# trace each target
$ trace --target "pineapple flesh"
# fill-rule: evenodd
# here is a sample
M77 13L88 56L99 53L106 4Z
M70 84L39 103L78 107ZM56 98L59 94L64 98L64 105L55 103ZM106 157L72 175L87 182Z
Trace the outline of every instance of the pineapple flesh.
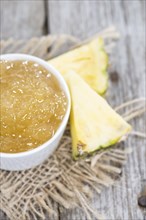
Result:
M108 57L104 49L104 42L102 38L98 37L89 43L75 49L57 57L51 60L49 60L49 63L53 65L63 76L69 71L72 70L78 73L95 91L102 95L106 92L108 84L108 76L107 72L108 62Z
M104 98L103 98L94 91L79 75L72 71L70 71L64 76L67 82L70 90L72 101L72 107L71 112L70 121L72 140L73 154L73 158L76 159L81 156L91 153L102 148L106 148L120 141L123 136L130 132L131 126L119 115L111 108Z

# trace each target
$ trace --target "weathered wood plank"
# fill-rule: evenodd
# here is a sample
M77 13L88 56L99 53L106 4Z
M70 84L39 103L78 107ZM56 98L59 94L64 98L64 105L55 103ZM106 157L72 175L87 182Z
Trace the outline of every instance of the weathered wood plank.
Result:
M145 45L144 33L145 5L145 1L95 1L55 1L49 1L49 12L50 22L48 22L51 33L65 33L72 34L82 39L83 39L94 34L99 30L111 24L115 24L121 33L121 38L113 57L114 63L111 70L118 73L120 79L116 82L111 82L110 87L110 95L109 100L114 106L125 100L131 98L145 95L145 48L142 46ZM126 166L123 170L123 174L120 180L114 186L109 189L107 189L99 196L95 196L92 202L94 208L106 214L109 219L115 220L119 219L124 220L129 220L144 219L144 213L137 205L137 198L142 188L143 180L146 179L146 145L145 141L141 141L133 139L129 141L129 145L133 146L134 150ZM34 36L38 36L43 33L44 15L42 16L44 10L42 6L42 1L24 1L2 1L1 21L2 27L2 38L14 37L17 38L28 38ZM85 215L77 209L72 211L60 210L60 217L56 218L72 220L86 219ZM144 128L144 119L142 119L133 123L137 130ZM39 10L36 9L38 6Z
M80 39L84 39L94 34L98 31L112 24L116 25L121 34L121 38L118 44L112 59L113 61L113 65L110 72L116 72L118 75L118 81L115 82L111 81L109 91L109 101L114 106L119 104L124 101L134 98L134 97L145 96L145 46L145 34L144 30L145 26L145 1L96 1L64 1L49 1L49 17L50 21L49 25L51 33L63 33L72 34ZM123 170L123 174L120 180L111 188L107 189L99 196L96 195L92 202L93 207L101 212L106 214L107 218L105 219L120 220L128 220L145 219L144 215L144 211L139 208L137 204L137 198L141 192L144 179L146 179L146 141L133 138L129 140L128 145L133 146L133 154L130 156L127 164ZM77 209L70 211L60 210L60 219L72 220L81 219L86 219L85 215ZM136 130L141 129L144 133L144 122L146 125L146 118L134 121L133 125Z
M2 0L1 3L1 8L0 12L1 16L1 38L4 39L12 37L17 39L21 39L29 38L35 36L39 36L43 35L44 31L45 17L45 13L44 0L40 0L38 1L34 0L28 1L30 0L25 0L21 1L17 0L10 1L6 0Z

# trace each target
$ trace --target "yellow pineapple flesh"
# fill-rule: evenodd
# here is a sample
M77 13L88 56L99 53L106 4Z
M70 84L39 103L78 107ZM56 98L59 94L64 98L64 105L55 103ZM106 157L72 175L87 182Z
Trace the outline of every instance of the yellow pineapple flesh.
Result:
M102 148L108 147L120 141L123 136L130 132L131 126L119 115L111 108L104 98L99 95L77 74L75 72L71 71L64 76L68 84L70 90L72 101L72 107L71 112L70 121L72 140L73 155L74 159L76 159L81 156L91 153Z
M107 73L108 61L108 57L104 49L104 42L102 38L99 37L84 45L66 53L55 58L51 60L49 60L49 63L53 65L62 75L65 75L68 71L72 70L78 73L95 91L102 95L106 92L108 84L108 77Z

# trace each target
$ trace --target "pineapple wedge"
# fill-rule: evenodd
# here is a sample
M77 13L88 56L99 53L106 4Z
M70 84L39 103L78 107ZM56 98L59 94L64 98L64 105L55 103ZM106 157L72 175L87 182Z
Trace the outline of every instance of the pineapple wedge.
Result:
M108 77L107 73L108 61L108 57L104 49L104 42L102 38L96 38L89 43L75 49L57 57L49 61L49 63L53 65L55 68L59 70L62 75L65 75L68 71L72 70L78 73L95 91L102 95L106 92L108 84Z
M73 158L76 159L80 156L88 154L100 149L108 147L116 143L125 135L131 131L131 127L128 123L124 121L122 117L115 112L109 105L104 98L103 98L94 91L79 75L72 71L71 71L64 76L68 84L70 90L72 101L72 105L70 121L72 139L73 151Z

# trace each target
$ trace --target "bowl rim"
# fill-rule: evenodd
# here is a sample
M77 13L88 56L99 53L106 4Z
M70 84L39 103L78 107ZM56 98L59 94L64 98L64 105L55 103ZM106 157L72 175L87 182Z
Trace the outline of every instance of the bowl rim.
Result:
M65 93L68 102L67 105L67 109L63 119L60 125L54 135L47 141L35 148L31 150L22 152L14 153L6 153L0 152L0 158L15 158L27 156L29 155L29 156L42 150L52 144L59 136L64 129L64 128L66 125L70 114L71 104L71 99L69 89L63 77L60 72L56 69L50 64L42 59L35 56L30 55L21 53L12 53L8 54L4 54L0 55L0 61L6 60L10 61L21 60L28 61L32 61L36 62L41 65L49 71L55 76L59 83L62 89Z

